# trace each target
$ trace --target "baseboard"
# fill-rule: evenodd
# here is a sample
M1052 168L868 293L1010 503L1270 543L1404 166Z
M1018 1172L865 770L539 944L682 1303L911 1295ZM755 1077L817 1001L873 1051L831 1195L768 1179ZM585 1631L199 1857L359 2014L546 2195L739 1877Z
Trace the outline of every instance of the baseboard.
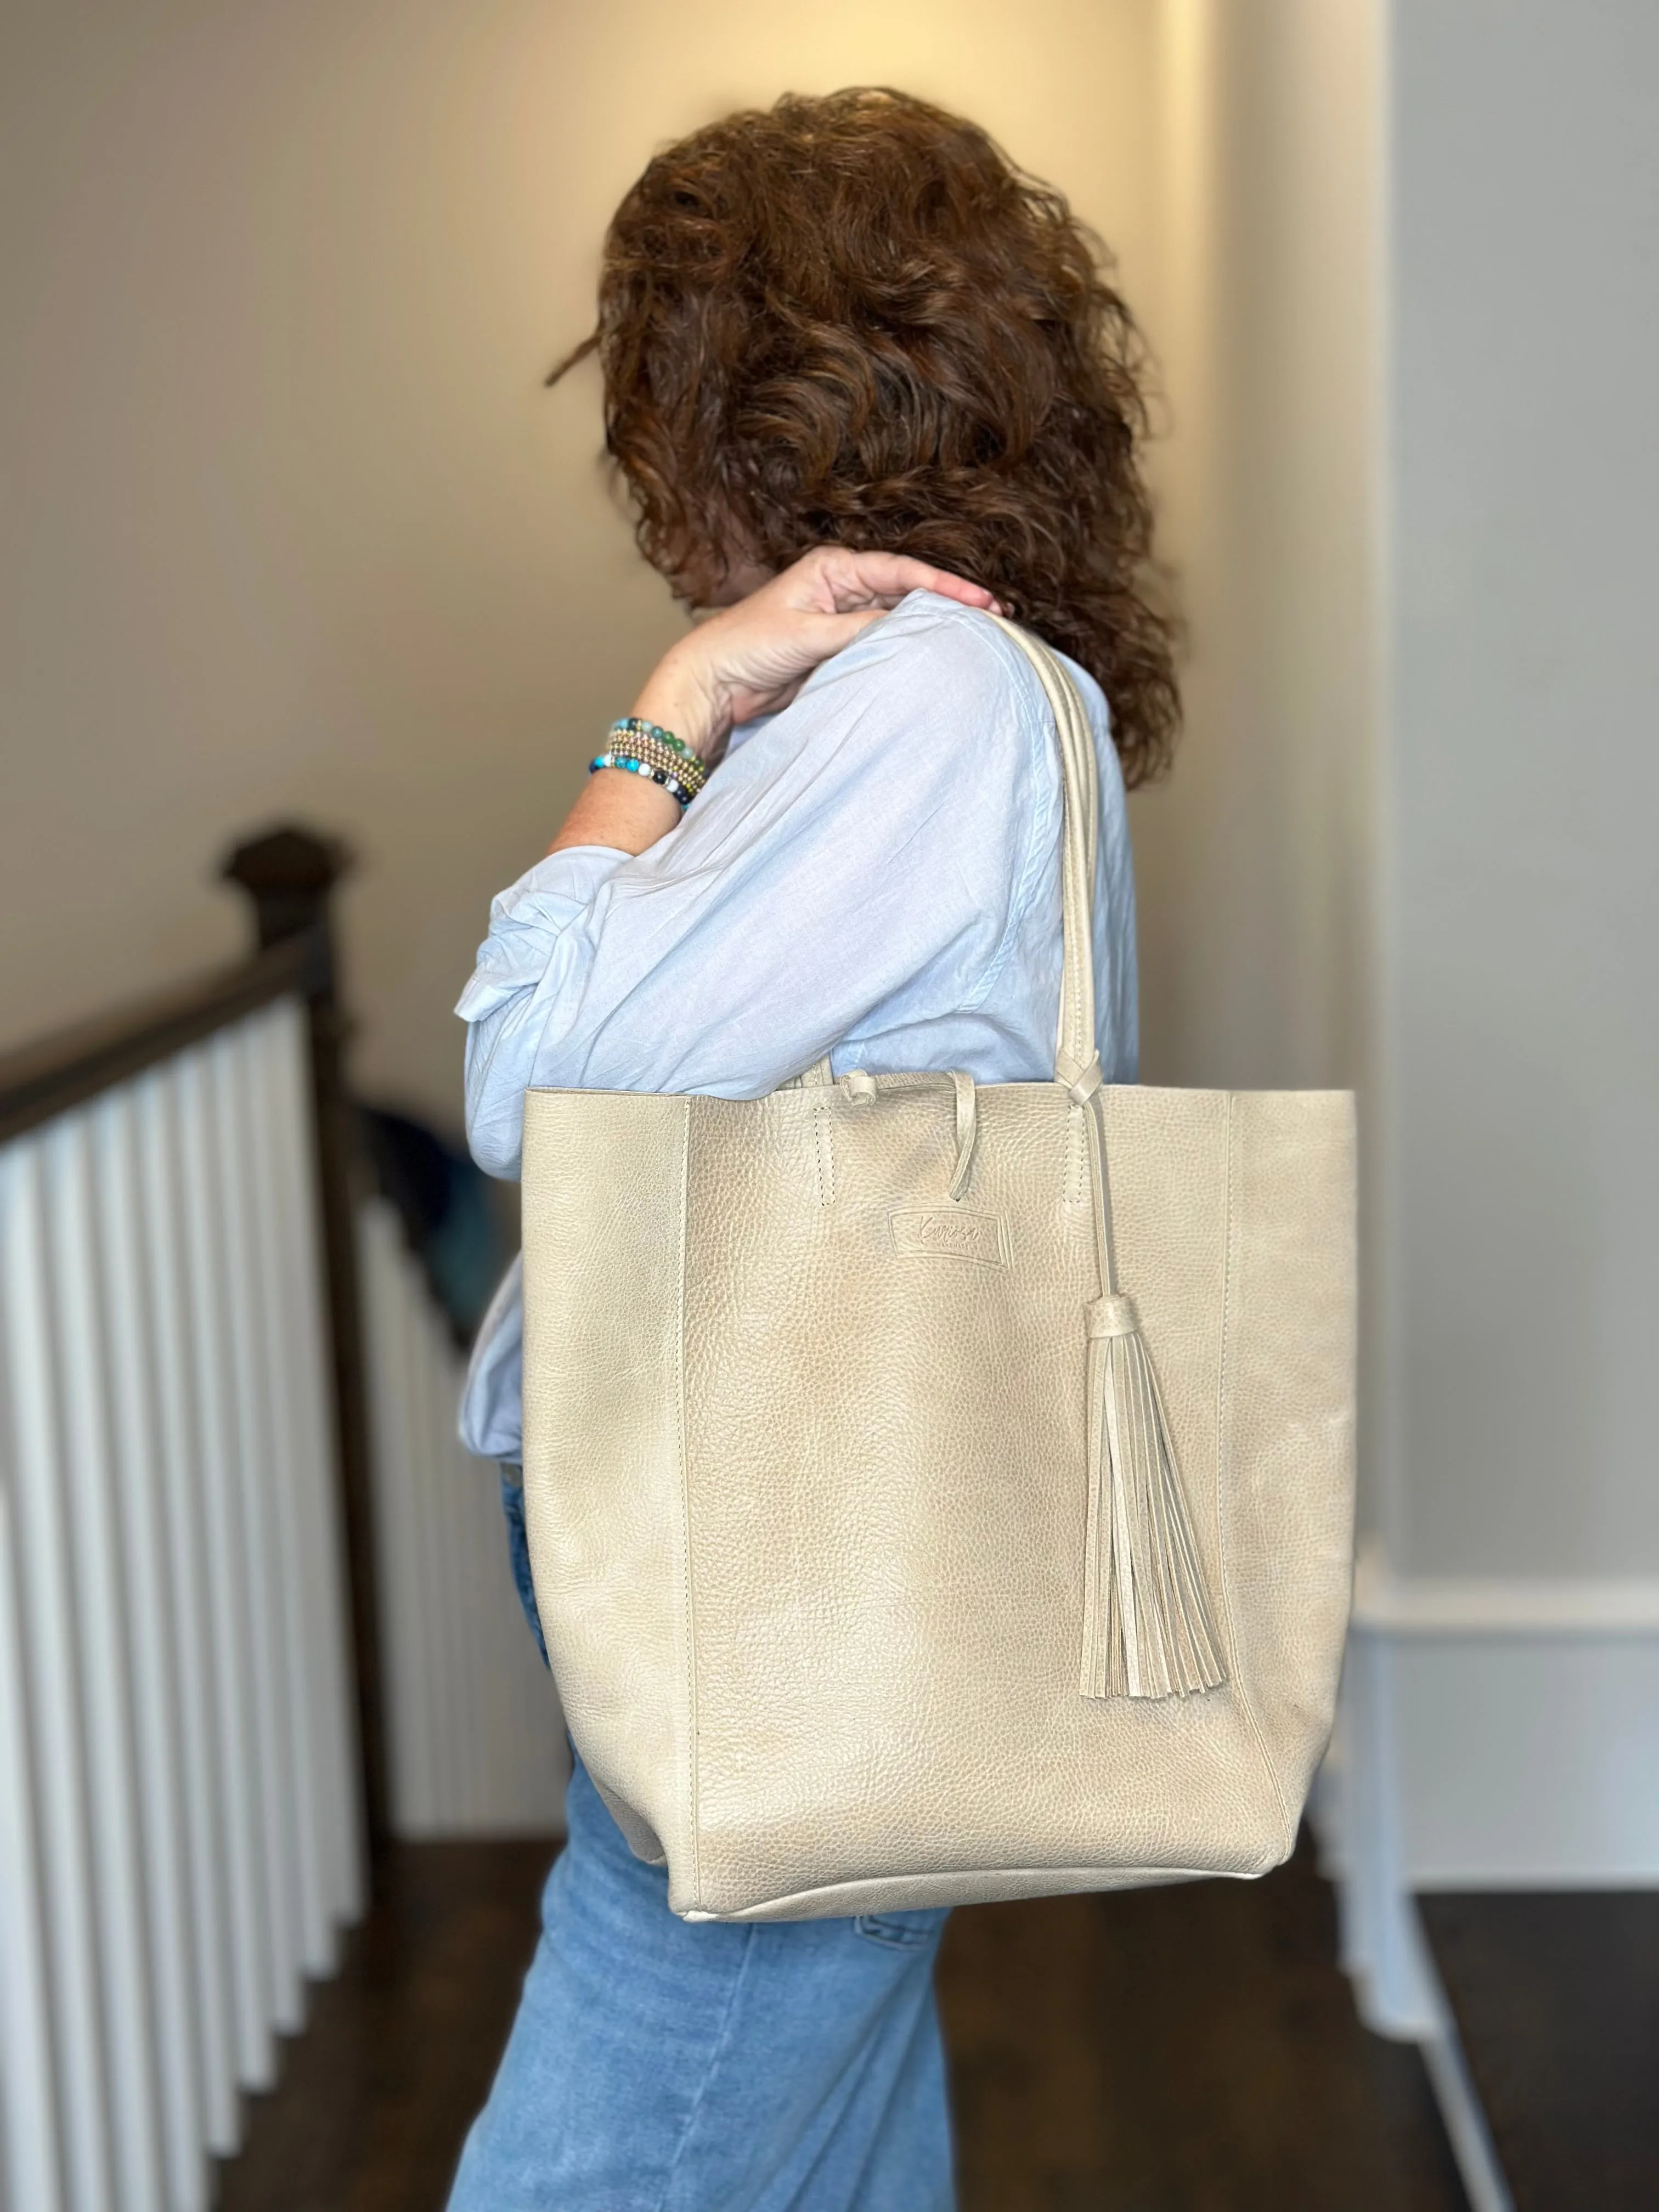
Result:
M1498 1579L1402 1577L1374 1554L1361 1559L1335 1736L1310 1806L1324 1864L1339 1888L1343 1960L1368 2026L1421 2044L1472 2203L1482 2212L1500 2212L1509 2201L1413 1903L1413 1892L1493 1888L1640 1887L1659 1885L1659 1577Z
M1659 1634L1659 1576L1632 1577L1443 1577L1398 1575L1375 1547L1365 1547L1360 1555L1355 1581L1353 1622L1358 1631L1413 1638L1458 1639L1491 1636L1570 1636L1590 1638Z
M1312 1807L1324 1856L1342 1894L1346 1956L1372 2023L1391 2033L1420 2036L1443 2024L1423 1983L1408 1899L1413 1892L1500 1887L1645 1887L1659 1883L1659 1578L1486 1582L1396 1577L1373 1555L1361 1561L1335 1737Z
M1323 1796L1346 1807L1328 1845L1358 1873L1381 1861L1401 1891L1491 1887L1643 1887L1659 1882L1659 1577L1510 1581L1443 1580L1396 1577L1372 1556L1360 1565L1332 1781Z

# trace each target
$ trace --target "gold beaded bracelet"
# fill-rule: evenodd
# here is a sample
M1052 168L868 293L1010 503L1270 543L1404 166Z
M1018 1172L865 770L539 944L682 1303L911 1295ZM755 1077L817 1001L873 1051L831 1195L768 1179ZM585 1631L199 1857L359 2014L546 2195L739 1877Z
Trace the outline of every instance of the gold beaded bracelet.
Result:
M653 769L662 769L668 773L693 797L702 788L708 774L708 766L695 757L673 750L651 737L635 736L625 738L612 737L601 757L611 762L626 759L641 762Z
M665 746L688 761L700 763L700 758L688 744L672 732L643 718L631 715L618 720L611 726L610 738L613 749L620 743L622 750L627 750L631 740L636 738L649 738Z

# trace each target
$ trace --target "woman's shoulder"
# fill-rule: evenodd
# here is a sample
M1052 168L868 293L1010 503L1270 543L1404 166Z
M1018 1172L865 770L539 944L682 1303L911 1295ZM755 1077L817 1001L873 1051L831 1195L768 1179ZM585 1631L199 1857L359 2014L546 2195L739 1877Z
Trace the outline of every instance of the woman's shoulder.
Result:
M995 699L1025 708L1043 696L1029 662L995 621L979 611L927 590L910 592L896 609L866 629L845 657L887 668L895 678L970 690L981 709Z
M843 657L859 669L879 670L896 687L920 690L930 707L939 706L947 714L969 709L981 727L1001 708L1009 720L1047 740L1052 727L1051 712L1040 680L1028 657L997 622L975 609L928 591L916 591L880 622L872 624ZM1095 679L1066 656L1061 656L1080 693L1098 739L1106 738L1109 710Z
M931 805L944 784L951 789L953 835L960 839L970 815L1004 823L1029 817L1040 832L1059 801L1059 765L1051 708L1031 662L998 623L977 611L930 592L918 590L817 669L793 705L736 734L737 745L746 751L752 737L762 740L746 757L748 780L775 777L786 792L810 785L822 805L830 787L822 773L831 760L839 763L847 789L865 799ZM1112 811L1106 702L1092 678L1068 661L1094 726L1108 814Z

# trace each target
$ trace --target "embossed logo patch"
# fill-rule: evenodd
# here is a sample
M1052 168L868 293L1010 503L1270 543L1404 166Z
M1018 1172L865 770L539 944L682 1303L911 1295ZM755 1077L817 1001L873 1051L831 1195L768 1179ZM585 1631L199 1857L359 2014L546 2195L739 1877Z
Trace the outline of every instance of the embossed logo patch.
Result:
M1005 1227L1002 1216L952 1207L948 1209L908 1209L895 1211L889 1215L895 1249L898 1253L937 1255L996 1266L1006 1265L1007 1257Z

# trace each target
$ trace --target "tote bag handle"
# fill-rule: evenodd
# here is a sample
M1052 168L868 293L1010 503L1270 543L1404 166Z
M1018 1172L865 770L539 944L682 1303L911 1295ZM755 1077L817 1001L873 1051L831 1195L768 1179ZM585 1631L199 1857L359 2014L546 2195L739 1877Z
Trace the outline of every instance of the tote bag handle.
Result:
M1092 909L1098 826L1098 772L1091 728L1077 685L1050 648L1009 620L989 617L1025 656L1040 681L1054 717L1062 775L1062 861L1061 878L1063 963L1056 1046L1055 1079L1072 1087L1099 1077L1095 1027Z

